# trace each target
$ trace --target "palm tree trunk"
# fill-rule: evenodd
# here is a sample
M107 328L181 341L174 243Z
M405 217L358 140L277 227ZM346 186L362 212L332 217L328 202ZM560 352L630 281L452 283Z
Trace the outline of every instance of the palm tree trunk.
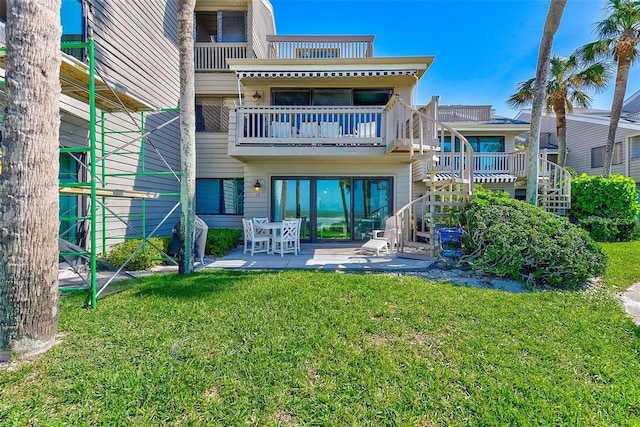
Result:
M609 177L611 173L617 128L621 116L627 84L629 71L631 63L631 53L635 47L635 43L625 43L622 39L618 44L618 65L616 75L616 79L610 117L610 125L608 131L607 141L603 173L603 177Z
M195 233L195 211L194 207L195 189L195 170L196 166L195 145L195 91L194 74L193 15L196 0L178 0L178 39L180 70L180 117L181 139L180 145L181 151L181 208L179 256L179 274L190 274L193 270L193 256Z
M60 121L59 106L60 85L59 81L60 57L60 0L24 0L7 2L6 49L6 90L5 129L2 142L3 168L0 177L0 361L4 361L15 355L19 357L42 353L54 345L58 319L58 214L59 210L58 183L59 160L58 143Z
M566 108L565 104L566 94L561 99L554 103L554 111L556 115L556 127L558 151L558 164L563 167L566 165L567 142Z
M551 0L543 31L539 52L536 72L535 89L532 106L530 131L529 140L529 155L527 173L528 178L527 182L526 201L533 205L537 205L538 181L538 162L540 129L542 110L546 95L546 85L549 68L552 45L554 36L559 26L567 0Z

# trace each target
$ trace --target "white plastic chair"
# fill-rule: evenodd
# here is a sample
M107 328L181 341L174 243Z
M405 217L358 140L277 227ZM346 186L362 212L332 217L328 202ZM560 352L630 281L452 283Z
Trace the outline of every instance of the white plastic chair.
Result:
M326 138L335 138L341 136L341 127L339 122L326 122L324 121L320 123L320 136Z
M254 253L263 252L269 253L270 243L270 236L256 236L253 222L250 220L242 219L243 224L244 236L244 249L243 253L246 253L248 249L248 243L251 242L251 257Z
M388 253L396 251L396 247L398 238L398 230L395 216L390 216L385 222L385 230L373 230L373 240L382 240L386 241Z
M269 222L269 218L267 217L253 217L253 220L255 235L259 237L265 236L269 236L270 232L267 230L262 228L256 227L254 226L257 224L265 224Z
M285 253L293 253L297 255L299 246L298 242L299 236L299 226L300 222L299 219L285 220L283 221L280 235L272 237L273 247L273 253L280 253L282 258Z

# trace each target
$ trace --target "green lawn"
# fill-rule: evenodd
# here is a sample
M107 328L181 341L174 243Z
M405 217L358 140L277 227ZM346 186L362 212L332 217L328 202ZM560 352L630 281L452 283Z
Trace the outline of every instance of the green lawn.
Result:
M617 301L605 291L511 293L428 282L418 278L388 275L359 275L313 272L250 272L212 271L184 278L173 275L151 277L128 291L101 299L97 310L82 309L80 296L64 298L60 313L60 331L65 334L61 344L36 361L13 371L0 371L0 425L174 425L231 426L235 425L296 426L312 425L429 426L531 426L552 425L619 426L640 424L640 331L624 313Z
M605 243L601 244L609 259L609 263L606 274L603 278L603 284L608 288L615 291L624 291L633 284L640 281L640 241L633 241L635 242Z

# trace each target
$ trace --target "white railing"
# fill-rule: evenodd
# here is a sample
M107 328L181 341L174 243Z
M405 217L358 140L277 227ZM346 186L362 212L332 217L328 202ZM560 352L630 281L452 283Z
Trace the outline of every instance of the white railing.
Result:
M335 145L347 144L351 145L376 146L384 144L384 107L366 106L362 107L300 106L243 106L236 109L237 126L236 137L236 144L261 144L272 145L283 144L290 145L294 144Z
M485 173L512 173L512 153L506 153L502 152L498 153L480 153L474 152L473 159L473 168L474 172ZM460 156L456 153L446 152L439 154L441 163L445 168L449 168L453 165L453 169L459 169Z
M551 212L562 215L567 214L571 206L571 176L568 170L555 163L552 162L547 159L547 151L543 150L539 157L538 198L537 204L545 210Z
M268 58L279 59L287 59L300 58L309 59L332 58L360 58L373 56L373 44L374 36L331 36L327 35L313 36L287 35L269 35L266 37L268 45Z
M247 57L247 43L194 43L194 50L195 72L212 71L224 71L229 69L226 59L242 59Z
M474 106L453 105L449 106L439 106L437 116L439 121L444 122L478 122L489 121L491 118L491 106Z
M513 167L512 174L518 178L526 178L528 173L528 150L524 149L516 151L512 154L513 158L512 163Z
M451 172L451 179L461 179L469 184L470 195L473 189L473 159L474 153L472 147L464 136L450 127L438 121L425 112L413 108L396 95L389 102L385 108L387 112L386 139L388 152L400 150L408 150L412 159L425 158L425 166L428 172ZM461 142L461 151L451 154L449 165L443 166L440 161L440 156L443 151L441 141L445 141L447 135L453 142L457 137ZM434 107L436 112L438 107Z

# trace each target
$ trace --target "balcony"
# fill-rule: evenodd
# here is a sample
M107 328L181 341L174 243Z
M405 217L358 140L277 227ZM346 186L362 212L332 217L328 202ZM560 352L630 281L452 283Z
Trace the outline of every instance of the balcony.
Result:
M228 71L229 67L227 63L227 59L242 59L247 57L247 43L218 43L212 42L210 43L194 43L194 50L195 72L213 72Z
M330 36L326 35L316 36L284 35L268 35L266 39L268 44L268 58L273 59L319 59L342 58L364 58L373 56L373 44L374 36L365 35L363 36Z

